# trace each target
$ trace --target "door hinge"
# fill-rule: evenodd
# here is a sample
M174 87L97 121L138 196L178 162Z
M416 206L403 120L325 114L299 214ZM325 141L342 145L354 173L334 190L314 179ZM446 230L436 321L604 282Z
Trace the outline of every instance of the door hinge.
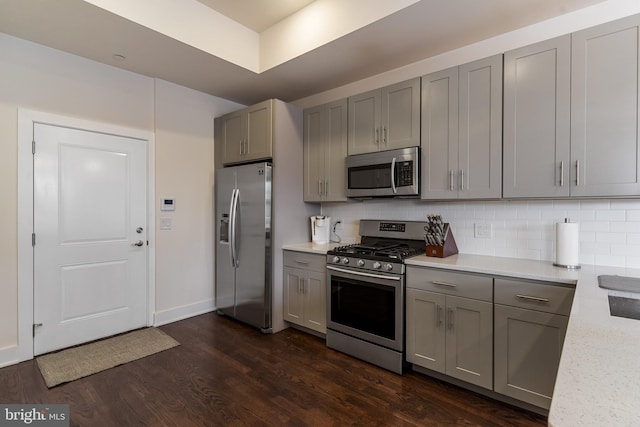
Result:
M32 246L35 246L36 244L36 237L35 233L32 233Z
M35 337L35 332L37 327L41 327L44 325L41 323L34 323L33 326L32 330L33 332L33 337Z
M35 154L36 149L35 147L36 145L35 140L32 140L32 154Z

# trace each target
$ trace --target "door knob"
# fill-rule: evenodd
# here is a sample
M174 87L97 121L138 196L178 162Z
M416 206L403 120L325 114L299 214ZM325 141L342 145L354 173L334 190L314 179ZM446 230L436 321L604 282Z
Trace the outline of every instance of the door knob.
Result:
M143 228L142 227L138 227L137 229L136 227L136 233L141 234L143 232Z
M132 246L136 246L140 247L144 245L143 241L141 240L137 241L137 242L132 244Z

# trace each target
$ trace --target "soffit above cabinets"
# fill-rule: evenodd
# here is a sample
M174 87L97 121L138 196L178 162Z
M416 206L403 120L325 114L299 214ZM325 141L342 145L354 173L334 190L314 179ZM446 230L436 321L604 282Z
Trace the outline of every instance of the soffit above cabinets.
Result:
M1 0L0 5L0 32L144 75L165 80L247 105L270 98L292 101L378 74L507 32L599 3L605 0L427 0L315 0L296 0L303 2L268 17L266 11L276 11L278 1L286 5L292 0L165 0L159 8L157 0L60 0ZM266 19L261 22L252 21L251 15L261 15ZM257 4L269 4L269 9L258 9ZM126 58L117 62L113 55L121 55Z

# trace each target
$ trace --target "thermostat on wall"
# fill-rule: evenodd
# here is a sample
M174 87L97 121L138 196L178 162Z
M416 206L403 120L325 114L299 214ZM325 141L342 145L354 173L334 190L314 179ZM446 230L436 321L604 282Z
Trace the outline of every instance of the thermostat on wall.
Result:
M175 199L161 199L161 211L175 211Z

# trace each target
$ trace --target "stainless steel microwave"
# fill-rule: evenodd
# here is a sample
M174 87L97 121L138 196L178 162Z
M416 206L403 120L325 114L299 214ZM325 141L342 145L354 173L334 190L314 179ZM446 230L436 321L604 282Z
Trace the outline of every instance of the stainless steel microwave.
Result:
M347 197L354 198L395 197L420 197L419 187L420 159L419 147L406 148L347 156L346 160L347 178Z

